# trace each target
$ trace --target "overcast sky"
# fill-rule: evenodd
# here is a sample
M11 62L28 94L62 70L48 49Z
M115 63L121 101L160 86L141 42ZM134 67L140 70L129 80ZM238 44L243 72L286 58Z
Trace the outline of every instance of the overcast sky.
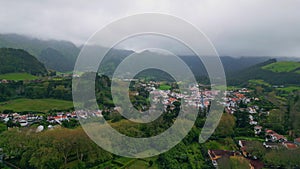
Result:
M145 12L156 12L170 14L182 18L195 25L207 35L213 43L218 51L221 55L241 56L300 56L300 0L294 0L197 0L193 1L183 0L98 0L91 1L81 0L28 0L24 1L14 0L0 0L0 33L15 33L28 35L39 38L47 39L70 40L78 45L83 43L95 32L109 23L122 17Z

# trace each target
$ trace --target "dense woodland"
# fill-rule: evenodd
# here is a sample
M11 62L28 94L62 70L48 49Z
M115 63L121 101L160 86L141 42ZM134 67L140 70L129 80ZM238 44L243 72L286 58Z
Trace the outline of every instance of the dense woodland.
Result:
M72 99L71 86L71 80L65 79L67 80L48 80L40 82L29 82L21 81L9 83L5 84L5 83L0 84L0 101L5 101L18 98L28 98L32 99L49 98L53 98L66 100L70 100Z

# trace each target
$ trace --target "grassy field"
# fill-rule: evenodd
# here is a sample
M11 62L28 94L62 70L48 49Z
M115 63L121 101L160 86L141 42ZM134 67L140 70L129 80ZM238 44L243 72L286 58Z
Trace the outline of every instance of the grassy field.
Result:
M5 102L0 102L0 111L7 110L12 110L16 112L32 111L35 112L46 112L50 110L65 110L69 109L73 107L73 103L70 101L61 100L53 99L15 99L17 100L13 100Z
M160 90L167 90L171 89L171 86L165 84L161 84L159 87Z
M288 87L278 88L277 89L277 90L281 90L289 93L290 92L297 91L295 90L300 90L300 86L286 86Z
M273 72L291 72L297 69L298 68L300 68L300 63L298 62L292 62L287 61L283 62L278 62L267 65L262 67L262 69L269 70Z
M218 149L223 150L233 150L237 149L236 145L234 143L232 139L231 141L233 142L229 144L228 145L223 143L219 141L213 140L211 140L207 142L206 141L205 145L207 149L211 149L216 150Z
M234 138L236 141L241 140L254 141L258 141L262 142L265 140L257 137L236 137Z
M257 79L254 79L247 81L251 84L260 85L270 87L271 85L263 80Z
M39 77L26 73L10 73L6 74L0 74L0 79L13 80L34 80L38 78Z

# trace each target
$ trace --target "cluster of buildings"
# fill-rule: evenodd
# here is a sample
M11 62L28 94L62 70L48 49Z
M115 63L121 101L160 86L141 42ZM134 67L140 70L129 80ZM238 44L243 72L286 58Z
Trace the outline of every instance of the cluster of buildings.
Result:
M199 86L197 85L190 85L186 90L181 93L180 92L176 92L169 90L158 90L153 87L150 89L150 93L153 97L153 101L157 104L160 100L161 101L165 107L169 106L173 107L172 106L175 101L183 100L186 105L195 107L200 108L208 107L210 105L210 101L214 99L216 95L217 95L221 92L218 90L213 91L209 90L205 90L199 91Z
M250 92L248 89L244 88L239 90L233 91L228 91L227 94L226 98L224 98L224 102L221 104L225 105L225 111L229 114L233 114L237 111L240 110L238 111L244 112L248 114L249 122L249 124L253 126L254 133L255 135L259 135L262 131L262 126L260 126L255 116L258 114L266 114L268 117L269 113L268 111L265 111L258 106L257 105L242 107L240 107L241 104L246 105L254 101L259 101L259 98L255 98L253 97L251 98L246 94Z
M227 95L222 104L225 106L225 111L229 114L233 114L239 110L248 114L249 120L249 124L254 126L254 134L257 135L261 134L263 131L265 134L265 141L261 143L265 149L277 149L282 148L291 149L295 149L299 148L300 144L300 138L295 139L294 141L290 141L284 136L272 130L268 129L263 129L263 127L259 125L259 121L255 119L257 115L264 114L268 116L270 112L264 111L258 106L250 106L240 107L241 103L245 106L253 101L259 101L259 98L249 98L247 95L250 91L245 88L237 91L231 91L227 92ZM249 167L253 169L260 169L264 167L264 164L255 156L248 152L248 148L252 141L238 140L239 151L217 150L208 150L208 153L213 165L217 168L219 167L219 160L223 158L229 158L235 156L235 157L244 158L248 160L250 165Z
M28 114L22 115L18 113L12 113L8 114L0 114L0 121L2 121L6 123L11 120L14 124L19 123L21 127L29 126L29 125L40 121L44 118L41 116L32 114Z
M66 120L82 118L85 119L89 116L100 117L102 117L102 112L101 110L95 111L85 111L81 110L83 111L63 112L59 112L54 115L49 115L45 117L45 116L33 114L24 114L22 115L18 113L0 114L0 121L2 121L5 123L7 123L10 119L14 124L19 123L21 127L24 127L29 126L34 123L38 123L45 119L45 120L51 124L62 124L62 121Z
M102 110L88 111L80 110L76 110L78 111L71 113L77 116L76 117L76 118L87 119L89 117L103 117L102 112ZM114 110L117 110L118 108L119 107L115 107Z
M41 122L45 117L40 115L32 114L26 114L22 115L18 113L11 113L9 114L0 114L0 121L4 121L2 122L7 123L10 121L16 126L18 126L18 124L22 127L26 127L31 125L32 124ZM46 117L46 121L53 125L57 124L61 124L62 121L71 119L72 118L77 119L77 116L75 112L70 113L68 112L66 113L60 112L55 115L54 116L50 115ZM52 125L47 128L51 128Z
M284 147L288 149L294 149L299 148L297 147L300 146L299 140L300 142L300 138L295 139L294 142L288 141L288 139L284 136L275 132L276 131L270 130L266 130L265 133L266 137L265 138L265 142L263 143L264 147L273 149L277 149L281 147Z
M232 157L235 157L247 160L249 161L249 168L254 169L261 169L264 167L264 163L258 159L259 158L249 152L249 147L252 143L254 141L238 140L238 142L239 150L235 151L225 150L208 150L208 154L213 165L217 168L219 168L220 164L220 160L225 158L225 159L229 160L231 156ZM300 138L295 139L294 142L289 141L283 136L271 130L267 130L266 133L266 137L271 136L273 138L269 138L272 140L267 140L267 137L266 141L262 143L265 149L274 149L285 148L291 150L299 148L300 144Z

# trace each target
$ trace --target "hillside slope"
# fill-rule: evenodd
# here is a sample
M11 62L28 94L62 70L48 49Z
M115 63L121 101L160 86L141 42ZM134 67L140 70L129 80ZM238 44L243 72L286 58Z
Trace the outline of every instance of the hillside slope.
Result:
M44 65L38 61L35 57L31 55L27 52L23 50L19 49L5 48L0 48L0 74L13 73L28 73L34 75L39 75L47 73L47 71Z
M298 73L300 72L296 72L300 67L300 63L298 62L287 61L283 61L281 62L276 62L262 67L262 69L269 70L273 72L278 72L276 73L285 72L294 72Z
M261 79L268 83L275 85L281 84L279 85L293 84L300 85L300 74L296 71L298 70L297 66L298 62L286 62L279 62L278 63L276 59L271 59L267 61L250 67L238 72L232 73L228 76L227 77L228 81L230 85L242 84L247 82L252 79Z
M29 53L34 56L43 63L44 63L46 67L50 67L56 70L70 71L73 70L73 67L75 63L77 57L79 53L80 49L77 47L72 43L67 41L49 40L42 40L25 36L14 34L0 34L0 47L21 49L25 50ZM55 55L48 55L42 54L43 51L49 48L56 50L56 51ZM65 61L65 67L61 67L61 65L57 65L55 64L61 61L61 60ZM39 58L43 56L43 59ZM47 61L48 62L43 62L43 61Z
M52 48L46 48L48 49L44 49L39 56L39 60L43 63L44 63L47 69L55 70L60 72L64 72L68 71L73 70L73 62L70 61L66 58L58 51Z
M236 57L238 58L227 56L221 56L220 59L223 65L224 70L227 75L231 74L230 73L243 70L259 63L261 63L268 60L270 58L266 57ZM180 56L180 57L191 69L194 72L195 76L207 76L207 72L204 65L203 64L199 58L195 56L190 56L186 55L188 56Z

